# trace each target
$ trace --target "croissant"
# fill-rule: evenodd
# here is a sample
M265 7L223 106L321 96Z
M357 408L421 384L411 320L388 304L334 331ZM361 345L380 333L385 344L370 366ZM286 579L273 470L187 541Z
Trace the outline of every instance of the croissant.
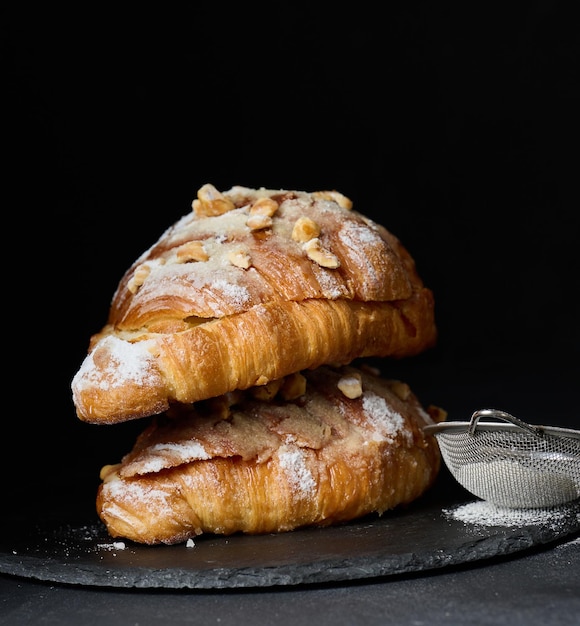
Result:
M76 415L85 422L111 424L162 413L175 403L187 404L262 385L300 371L328 364L347 364L360 357L401 357L414 355L434 345L436 338L433 295L419 277L413 259L397 238L378 223L353 210L351 201L338 192L308 192L234 187L222 193L209 184L200 189L190 211L169 228L124 274L112 299L108 320L104 327L91 337L86 357L71 382Z
M430 416L406 383L381 378L377 373L350 366L334 367L322 366L244 392L240 391L193 405L173 407L172 411L153 418L121 463L103 467L97 494L97 512L111 536L146 544L174 544L203 533L229 535L233 533L255 534L286 531L306 526L326 526L352 520L371 513L379 514L416 499L433 483L441 464L437 443L421 429L426 425L444 418L435 408Z

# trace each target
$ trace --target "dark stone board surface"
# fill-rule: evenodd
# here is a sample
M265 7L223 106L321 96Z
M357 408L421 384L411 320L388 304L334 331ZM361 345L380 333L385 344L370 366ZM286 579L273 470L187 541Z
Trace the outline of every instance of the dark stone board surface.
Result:
M234 535L227 537L209 535L197 537L192 548L184 543L172 546L147 546L112 539L98 520L74 522L54 521L34 524L3 520L0 536L0 573L37 580L77 585L130 588L203 589L253 588L352 581L400 574L428 572L455 565L470 563L517 553L567 537L580 529L580 502L575 502L557 509L544 510L511 519L503 514L493 514L487 503L467 498L461 492L451 499L436 491L406 508L328 528L308 528L286 533L255 536Z

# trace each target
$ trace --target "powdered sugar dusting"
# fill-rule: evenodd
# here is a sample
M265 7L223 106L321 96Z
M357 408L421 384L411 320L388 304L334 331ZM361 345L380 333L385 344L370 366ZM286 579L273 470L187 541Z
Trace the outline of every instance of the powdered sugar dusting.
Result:
M138 481L124 481L116 477L103 484L104 500L109 502L104 506L104 512L108 515L131 523L134 517L131 509L138 511L144 506L150 511L159 516L172 517L172 507L168 500L172 495L160 489L156 489L149 484Z
M152 345L150 341L131 343L111 335L101 340L94 350L86 357L72 382L73 387L81 390L89 386L105 390L123 386L129 383L137 383L144 386L150 384L155 371L152 367L154 358L148 348ZM94 360L96 354L102 351L108 352L107 366L104 368L96 364Z
M147 451L146 457L136 463L137 469L137 473L142 474L157 472L169 467L198 460L205 460L211 458L201 443L197 441L188 441L180 443L162 443L151 446Z
M305 495L313 493L316 486L316 482L311 472L306 463L307 459L306 454L303 450L295 446L282 446L279 451L279 462L293 488Z
M345 287L337 278L333 271L314 265L312 270L316 273L316 278L321 288L323 296L328 299L335 300L348 295L347 289Z
M405 428L405 421L402 415L390 407L385 398L371 391L365 391L362 400L364 413L377 435L376 440L386 440L392 444L397 436L402 435L408 441L412 441L412 434Z
M540 508L522 509L501 507L484 500L477 500L454 508L446 509L442 512L448 517L469 524L493 526L519 527L529 525L556 525L566 517L567 509L557 508Z
M230 302L233 302L235 307L241 309L249 302L250 298L248 291L246 288L231 282L219 278L211 282L210 289L214 292L221 292L226 299Z
M135 300L146 300L161 294L164 298L175 297L194 303L201 298L214 316L221 316L245 310L251 302L251 296L247 288L237 282L243 278L240 270L224 260L224 255L214 254L205 262L159 265L148 277L141 287Z
M186 214L176 222L174 226L168 230L162 238L165 238L171 246L177 245L186 240L205 239L213 236L219 232L223 238L228 238L242 231L246 230L247 207L242 207L210 218L201 218L192 211Z
M382 279L376 273L376 268L371 262L368 253L368 247L373 246L382 245L382 241L379 234L367 225L355 222L349 220L344 222L338 234L341 241L349 250L350 255L360 267L366 267L366 271L372 278L371 282L378 282Z
M115 551L119 550L121 551L126 549L126 544L122 541L115 541L111 543L103 543L97 544L97 548L103 550Z

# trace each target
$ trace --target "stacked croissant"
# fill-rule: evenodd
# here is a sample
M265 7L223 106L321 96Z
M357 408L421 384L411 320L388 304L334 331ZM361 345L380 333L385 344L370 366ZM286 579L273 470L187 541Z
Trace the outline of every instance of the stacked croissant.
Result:
M382 378L377 370L364 364L364 357L400 358L415 355L435 345L434 296L419 277L413 258L393 234L353 208L350 200L336 191L309 192L235 187L222 193L209 183L200 188L190 211L169 228L124 274L114 295L106 325L90 339L88 353L71 384L78 419L95 424L109 425L142 418L145 424L132 449L118 463L102 467L96 499L97 512L111 536L146 544L177 544L202 533L267 533L342 523L412 502L431 486L441 465L437 441L423 433L423 426L445 418L442 409L424 408L406 383Z

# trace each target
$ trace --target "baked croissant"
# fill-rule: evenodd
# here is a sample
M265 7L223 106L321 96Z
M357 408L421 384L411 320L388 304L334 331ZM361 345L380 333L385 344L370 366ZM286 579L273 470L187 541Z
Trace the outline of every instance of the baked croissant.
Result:
M441 465L439 451L434 438L424 435L422 427L434 422L407 385L352 366L334 367L324 366L246 391L187 406L175 407L170 413L154 417L120 464L103 467L97 497L97 512L111 536L146 544L174 544L203 533L228 535L236 532L252 534L286 531L309 525L322 526L344 522L372 513L381 513L418 498L433 482Z
M107 325L91 338L88 354L72 381L73 398L78 417L86 422L110 424L162 413L174 403L190 403L265 384L302 370L315 368L325 364L346 364L359 357L401 357L413 355L433 346L436 339L433 296L416 271L414 260L396 237L381 226L354 210L348 198L336 192L306 192L235 187L223 193L206 184L199 191L191 212L172 225L126 272L113 296Z

